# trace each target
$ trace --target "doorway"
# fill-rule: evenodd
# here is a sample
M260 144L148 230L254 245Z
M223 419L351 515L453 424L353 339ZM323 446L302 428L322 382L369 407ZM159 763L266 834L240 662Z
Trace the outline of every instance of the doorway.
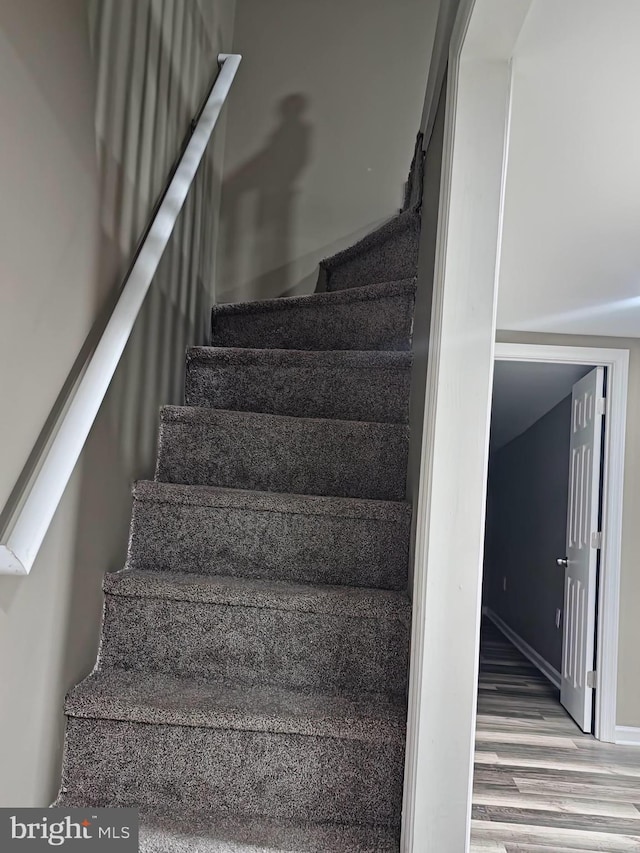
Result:
M628 350L591 347L555 346L528 344L497 343L495 348L496 376L502 365L517 363L525 365L546 365L549 371L554 365L569 369L563 376L584 377L576 382L584 381L598 366L606 377L606 386L601 449L601 469L599 475L600 504L596 516L584 521L589 548L598 554L597 581L593 602L594 650L593 656L594 670L584 667L584 673L593 672L588 681L593 684L593 723L592 732L596 739L614 743L616 739L615 729L618 650L618 631L622 526L624 452L629 354ZM563 603L560 619L563 633L563 654L566 623L563 619L565 607ZM566 560L567 554L558 554L557 559ZM561 664L559 676L565 675ZM563 599L566 595L566 576Z
M498 343L495 355L487 491L482 608L470 843L473 853L491 844L503 853L519 844L535 844L540 851L564 849L579 843L586 849L630 850L625 833L636 824L625 824L623 815L634 816L625 802L625 786L633 786L625 762L636 762L634 750L597 741L615 741L619 553L621 536L622 483L628 351ZM592 571L592 596L584 575L574 584L577 569ZM602 784L613 785L610 803L601 804Z
M482 640L487 636L487 621L492 622L510 643L534 665L554 687L558 699L583 732L594 732L594 717L597 577L600 552L595 532L601 528L601 477L606 420L603 406L605 368L588 365L503 360L496 363L494 369L488 475L482 608L483 620L480 669L482 674L483 656Z

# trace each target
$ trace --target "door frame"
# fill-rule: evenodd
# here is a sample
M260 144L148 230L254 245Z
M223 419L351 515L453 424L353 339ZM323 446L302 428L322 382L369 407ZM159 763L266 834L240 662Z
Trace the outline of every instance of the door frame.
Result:
M532 0L460 0L448 54L445 124L437 236L433 281L417 283L432 293L420 474L416 518L411 650L401 853L462 853L469 849L477 693L482 564L489 428L496 322L497 288L511 106L512 54Z
M596 660L597 686L594 703L595 709L594 735L596 739L612 743L616 742L616 712L620 587L625 441L629 362L629 349L537 344L501 343L495 344L494 360L543 363L570 364L607 368L606 414L603 464L602 525L603 538L600 561L596 632Z

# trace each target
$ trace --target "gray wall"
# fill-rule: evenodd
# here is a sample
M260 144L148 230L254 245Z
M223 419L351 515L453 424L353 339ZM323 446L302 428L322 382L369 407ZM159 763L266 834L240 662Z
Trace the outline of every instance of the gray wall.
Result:
M554 561L565 553L571 414L571 399L570 395L522 434L491 454L489 462L483 591L483 604L489 607L556 670L560 672L562 648L562 622L559 630L555 624L556 607L563 611L564 574ZM502 589L504 577L508 588Z
M313 291L318 261L355 241L398 211L419 125L439 3L435 0L404 0L399 4L382 0L238 0L233 49L245 56L229 108L223 199L223 239L220 245L219 297L223 301L262 298Z
M231 50L233 0L207 2L92 0L18 0L0 3L0 113L4 118L0 142L0 256L2 260L0 319L0 391L3 417L0 450L0 508L4 505L74 363L103 308L112 300L140 229L159 190L193 110L214 72L217 52ZM58 783L64 719L62 711L65 692L92 668L95 658L102 603L101 578L105 571L122 568L129 520L131 480L152 470L158 403L180 393L184 345L203 334L196 307L211 303L211 257L195 272L178 241L170 248L84 452L65 493L31 574L25 578L0 578L0 806L44 806L52 801ZM214 232L222 152L218 139L199 178L200 207L204 202L204 224ZM180 230L189 234L190 212L181 219ZM211 254L211 237L203 236L203 255Z

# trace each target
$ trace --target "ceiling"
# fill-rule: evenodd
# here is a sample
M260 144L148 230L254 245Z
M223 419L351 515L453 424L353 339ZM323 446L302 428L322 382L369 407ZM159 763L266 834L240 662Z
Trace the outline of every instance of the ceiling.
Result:
M497 450L525 431L571 393L572 387L578 380L592 369L590 366L507 361L495 361L490 446L491 451Z
M515 51L512 110L499 287L498 328L503 329L640 337L640 2L636 0L534 0L521 32Z

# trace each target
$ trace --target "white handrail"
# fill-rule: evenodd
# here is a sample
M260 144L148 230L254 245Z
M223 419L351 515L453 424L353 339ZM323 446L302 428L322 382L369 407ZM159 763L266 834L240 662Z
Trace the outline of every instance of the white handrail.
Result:
M229 91L242 57L235 54L220 54L217 59L221 67L202 112L156 213L100 340L72 394L72 398L62 414L53 439L43 452L39 465L3 535L0 545L0 574L28 575L105 396L170 237Z

